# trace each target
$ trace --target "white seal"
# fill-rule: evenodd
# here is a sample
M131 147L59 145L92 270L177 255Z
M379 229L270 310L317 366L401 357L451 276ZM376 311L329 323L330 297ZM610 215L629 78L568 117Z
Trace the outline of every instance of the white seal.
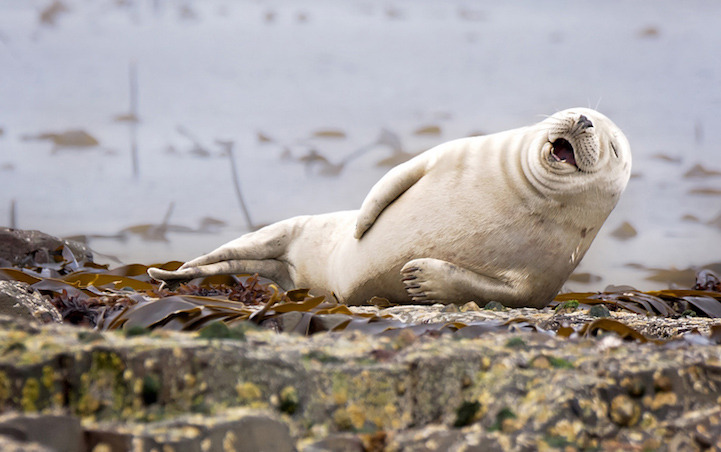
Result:
M245 235L183 265L176 272L150 268L148 274L158 280L183 280L215 274L257 273L275 281L285 289L304 287L332 297L345 304L364 304L373 296L384 297L395 303L463 303L473 300L481 305L494 300L511 307L542 307L549 303L582 258L628 182L631 169L630 147L625 136L607 117L591 109L577 108L560 112L534 125L486 136L464 138L441 144L390 170L369 192L360 210L291 218Z

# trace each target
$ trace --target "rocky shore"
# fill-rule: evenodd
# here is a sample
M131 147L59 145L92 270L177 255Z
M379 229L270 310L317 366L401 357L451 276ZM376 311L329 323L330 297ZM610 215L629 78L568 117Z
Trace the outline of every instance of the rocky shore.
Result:
M248 322L190 332L128 328L109 332L61 323L44 295L26 283L0 280L0 446L1 450L176 451L345 451L632 450L721 450L721 319L689 316L676 317L650 316L619 310L602 317L587 309L545 309L483 310L471 303L460 307L430 306L361 307L353 315L372 315L409 326L376 332L347 330L306 335L275 332ZM601 318L619 321L639 335L620 334L611 329L581 330ZM33 309L18 301L25 296L44 308Z

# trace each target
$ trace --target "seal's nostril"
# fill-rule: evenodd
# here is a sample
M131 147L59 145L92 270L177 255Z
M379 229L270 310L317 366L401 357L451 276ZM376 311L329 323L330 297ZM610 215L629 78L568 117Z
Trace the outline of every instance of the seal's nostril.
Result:
M583 129L590 128L588 127L593 127L593 124L586 116L582 115L579 118L579 119L577 124Z

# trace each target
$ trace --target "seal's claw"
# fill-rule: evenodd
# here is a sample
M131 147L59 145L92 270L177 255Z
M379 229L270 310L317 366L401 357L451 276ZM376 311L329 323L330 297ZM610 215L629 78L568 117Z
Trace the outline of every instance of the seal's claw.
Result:
M402 277L401 280L403 282L406 292L414 303L429 304L431 297L429 291L433 289L426 277L427 275L424 271L423 259L417 259L407 263L401 270Z
M449 286L447 280L458 271L458 267L451 263L432 258L420 258L409 261L401 270L402 279L407 295L411 298L413 302L425 304L440 303L446 304L455 302L453 287Z
M177 290L181 283L185 282L184 280L176 279L174 280L169 280L163 281L159 287L160 291L164 289L169 291L173 291Z
M153 279L161 282L159 289L175 290L183 282L189 280L189 278L183 278L178 276L176 271L170 271L152 267L147 270L148 275Z

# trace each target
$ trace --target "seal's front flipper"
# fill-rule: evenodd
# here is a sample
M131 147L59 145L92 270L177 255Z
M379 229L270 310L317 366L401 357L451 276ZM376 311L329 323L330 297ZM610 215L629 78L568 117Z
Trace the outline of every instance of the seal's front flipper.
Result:
M424 153L404 163L393 168L374 185L363 202L359 212L354 237L359 240L367 230L372 226L376 219L385 208L425 175L431 161L428 153Z
M414 303L425 304L439 303L448 304L463 304L469 301L475 301L482 305L489 301L495 300L505 304L504 300L518 298L518 290L512 285L499 279L479 274L446 261L430 258L422 258L412 260L405 264L401 271L403 281L406 291Z

